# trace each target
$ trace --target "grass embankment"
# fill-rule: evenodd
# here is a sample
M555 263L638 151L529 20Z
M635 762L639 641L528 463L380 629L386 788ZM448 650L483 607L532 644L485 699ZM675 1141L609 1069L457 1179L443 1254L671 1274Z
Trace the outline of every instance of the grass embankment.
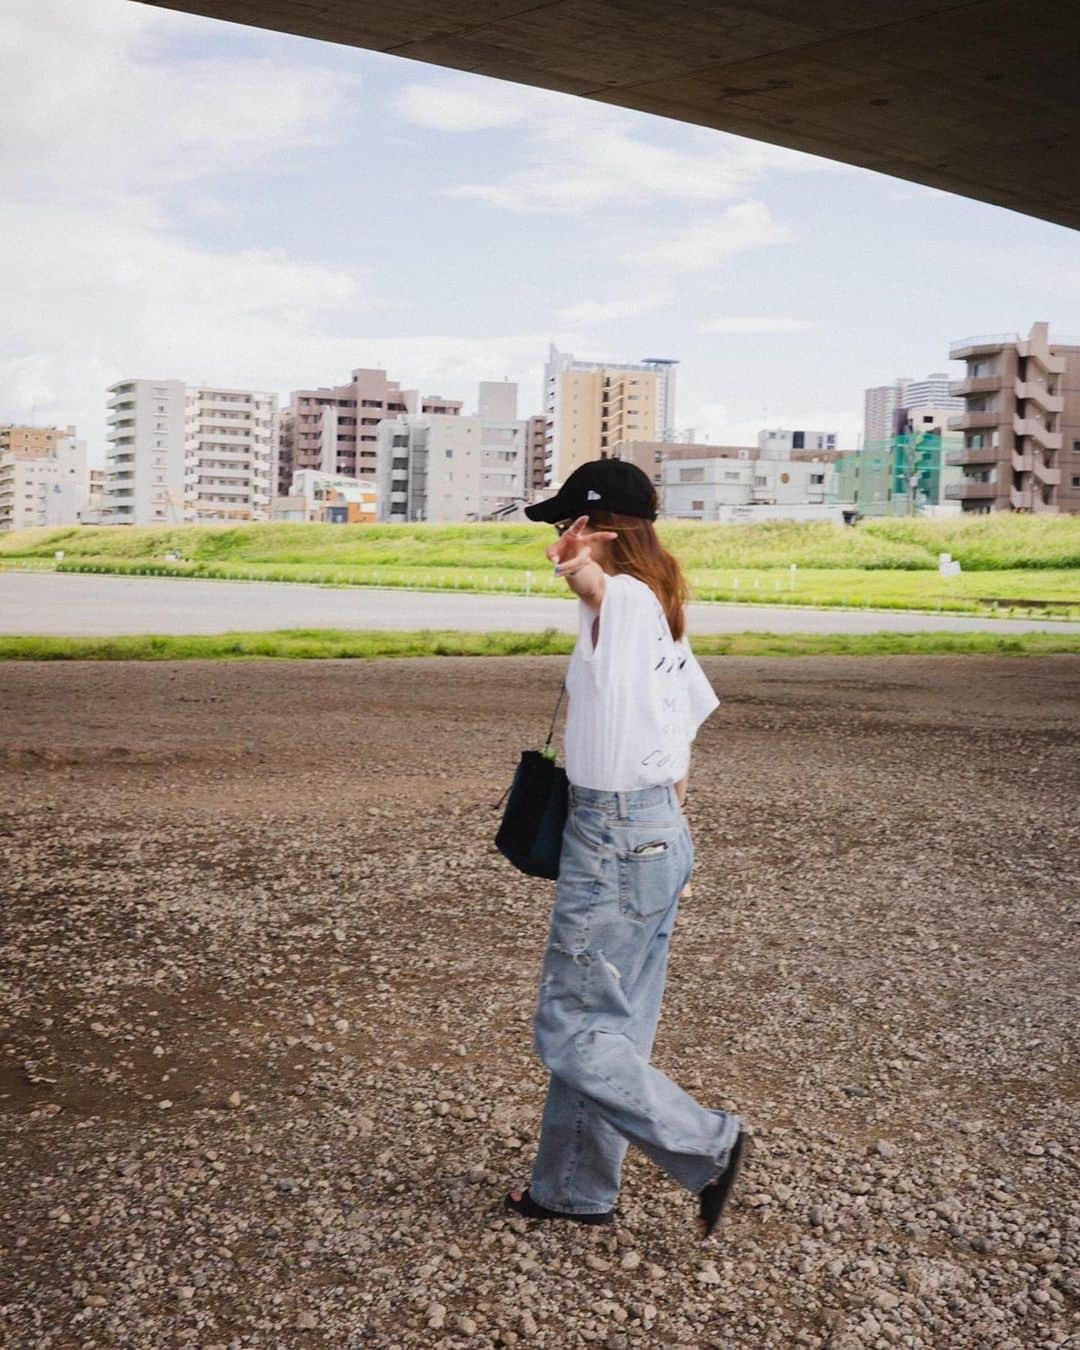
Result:
M1080 617L1080 516L1048 518L1001 514L970 519L870 520L853 527L785 522L732 525L658 521L660 540L678 556L691 584L694 599L826 606L863 606L982 613L1020 613ZM0 538L0 566L54 567L58 570L474 591L570 596L564 580L554 577L542 551L554 536L549 526L517 524L337 526L281 524L245 526L32 530ZM936 568L942 551L962 563L961 575L942 578Z
M572 651L576 637L549 628L537 633L506 632L339 630L289 630L197 636L138 635L109 638L0 637L0 660L27 660L350 659L423 656L562 655ZM1080 654L1080 634L1035 631L1008 635L980 632L940 632L845 634L778 634L754 632L697 636L691 641L698 656L917 655L1043 655L1055 653Z

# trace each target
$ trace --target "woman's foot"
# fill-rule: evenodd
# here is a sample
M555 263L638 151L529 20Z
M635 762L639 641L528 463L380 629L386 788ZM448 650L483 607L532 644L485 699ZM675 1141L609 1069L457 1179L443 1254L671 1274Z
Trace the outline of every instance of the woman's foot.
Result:
M553 1210L539 1204L529 1194L528 1188L517 1188L510 1191L504 1199L504 1206L528 1218L543 1219L563 1219L588 1224L611 1224L614 1219L614 1210L591 1213L576 1213Z
M732 1146L726 1166L720 1175L706 1185L699 1194L699 1213L698 1218L703 1243L709 1238L721 1220L728 1203L734 1183L750 1150L752 1138L740 1129L736 1141Z

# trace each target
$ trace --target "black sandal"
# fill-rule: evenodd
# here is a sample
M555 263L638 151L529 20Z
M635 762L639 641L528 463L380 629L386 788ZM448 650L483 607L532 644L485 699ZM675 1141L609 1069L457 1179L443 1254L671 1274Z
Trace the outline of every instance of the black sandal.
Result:
M736 1179L751 1147L751 1137L741 1130L730 1151L727 1165L719 1177L705 1186L699 1194L699 1218L704 1227L703 1242L707 1241L722 1218L731 1194Z
M587 1224L611 1224L614 1219L614 1211L587 1213L576 1213L559 1211L547 1208L534 1200L526 1187L522 1192L520 1200L514 1200L512 1193L508 1193L504 1198L504 1206L528 1218L539 1219L565 1219Z

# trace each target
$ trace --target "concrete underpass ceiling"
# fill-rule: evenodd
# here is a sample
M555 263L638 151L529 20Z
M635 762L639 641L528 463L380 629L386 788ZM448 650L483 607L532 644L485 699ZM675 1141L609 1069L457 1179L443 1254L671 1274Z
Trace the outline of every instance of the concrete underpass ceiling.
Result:
M1080 3L1073 0L746 0L745 4L598 0L402 0L142 0L168 8L381 52L568 93L755 138L943 189L1075 228L1080 227Z

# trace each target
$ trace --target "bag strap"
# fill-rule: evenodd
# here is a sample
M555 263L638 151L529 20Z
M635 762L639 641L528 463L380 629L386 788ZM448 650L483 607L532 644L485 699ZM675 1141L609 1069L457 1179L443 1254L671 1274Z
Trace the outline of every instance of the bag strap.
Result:
M545 743L545 748L550 745L554 731L559 709L563 696L566 692L565 675L556 704L548 734ZM511 779L511 783L506 789L498 801L492 809L498 810L507 796L513 783L513 779Z
M545 748L550 745L555 727L559 709L563 696L566 691L565 680L565 675L564 680L560 690L559 697L556 704L548 734L545 743Z

